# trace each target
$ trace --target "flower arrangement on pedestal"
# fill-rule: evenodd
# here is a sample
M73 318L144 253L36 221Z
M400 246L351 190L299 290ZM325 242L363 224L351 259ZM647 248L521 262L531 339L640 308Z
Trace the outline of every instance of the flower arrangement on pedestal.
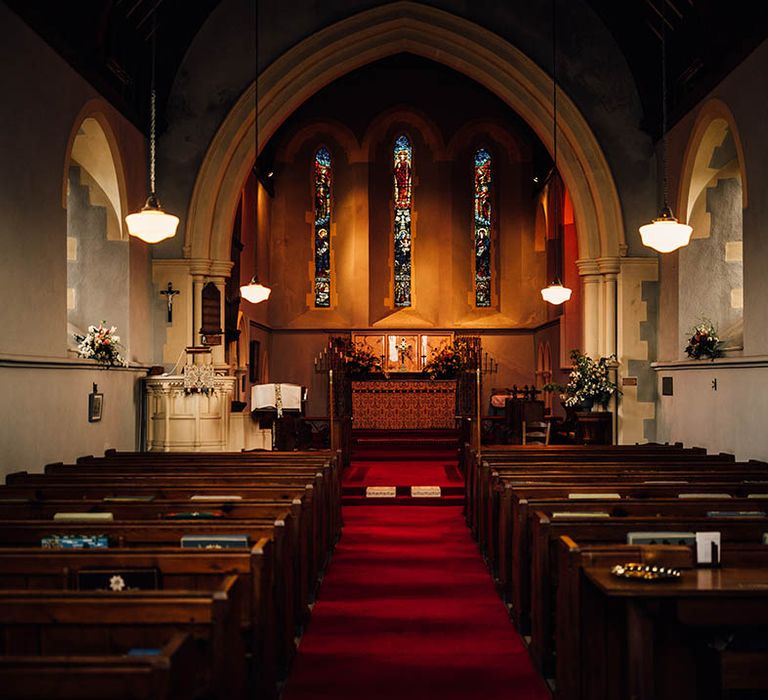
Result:
M424 370L432 379L441 378L455 378L468 366L467 351L466 343L458 339L455 339L432 351L429 359L425 365Z
M565 407L589 409L596 403L605 409L612 395L619 391L616 383L611 380L609 374L609 364L615 362L616 356L604 357L594 360L576 350L572 350L570 355L572 362L572 367L569 377L569 381L560 395Z
M688 358L699 359L707 357L713 359L721 355L721 343L716 330L711 321L703 318L700 323L692 328L689 332L691 335L685 350Z
M120 353L120 337L115 326L108 327L104 320L97 326L89 325L87 335L74 334L74 338L78 343L78 355L84 358L93 359L105 367L118 366L127 366L127 363Z
M347 371L350 375L362 375L370 373L380 373L383 371L381 357L377 355L370 347L349 342L345 347L343 351L344 364Z

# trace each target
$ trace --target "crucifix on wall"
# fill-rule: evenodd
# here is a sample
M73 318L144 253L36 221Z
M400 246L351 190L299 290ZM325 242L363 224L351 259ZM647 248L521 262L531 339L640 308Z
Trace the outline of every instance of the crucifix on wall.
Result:
M167 300L167 321L172 323L173 300L175 295L180 294L180 290L173 289L172 282L168 282L167 289L160 292L160 294L166 296Z

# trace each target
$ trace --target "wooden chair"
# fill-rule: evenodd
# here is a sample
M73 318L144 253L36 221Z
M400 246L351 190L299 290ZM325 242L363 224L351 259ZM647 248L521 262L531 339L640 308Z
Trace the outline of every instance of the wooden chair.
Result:
M535 444L548 445L550 438L550 423L545 421L532 421L528 422L524 420L522 424L522 445Z

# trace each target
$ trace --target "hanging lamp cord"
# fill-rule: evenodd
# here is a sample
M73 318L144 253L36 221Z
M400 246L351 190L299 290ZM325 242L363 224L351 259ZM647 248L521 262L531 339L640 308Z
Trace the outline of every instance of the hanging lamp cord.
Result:
M155 15L153 21L152 45L151 50L151 87L150 110L150 193L153 198L156 193L156 86L155 82L156 62L156 44L157 22Z
M557 15L556 8L557 0L552 0L552 66L553 88L553 173L550 183L550 187L553 197L553 230L555 246L555 265L554 284L561 284L561 247L562 243L560 235L559 218L559 195L557 160L557 61L556 57L557 37Z
M665 27L664 8L662 3L661 30L661 70L662 74L661 78L662 96L662 141L661 145L662 167L663 199L664 210L668 210L668 188L667 165L667 82L666 59L666 36Z

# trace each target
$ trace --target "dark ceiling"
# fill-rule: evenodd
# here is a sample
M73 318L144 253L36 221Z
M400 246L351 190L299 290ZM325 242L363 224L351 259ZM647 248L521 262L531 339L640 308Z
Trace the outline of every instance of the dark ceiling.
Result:
M145 126L147 122L152 34L157 33L157 83L160 113L175 75L194 36L220 0L0 0L4 2L124 114L136 124ZM625 56L636 81L645 114L643 128L656 137L660 134L660 41L662 22L665 26L668 72L668 103L671 123L695 104L768 35L768 2L759 0L586 0L612 34Z

